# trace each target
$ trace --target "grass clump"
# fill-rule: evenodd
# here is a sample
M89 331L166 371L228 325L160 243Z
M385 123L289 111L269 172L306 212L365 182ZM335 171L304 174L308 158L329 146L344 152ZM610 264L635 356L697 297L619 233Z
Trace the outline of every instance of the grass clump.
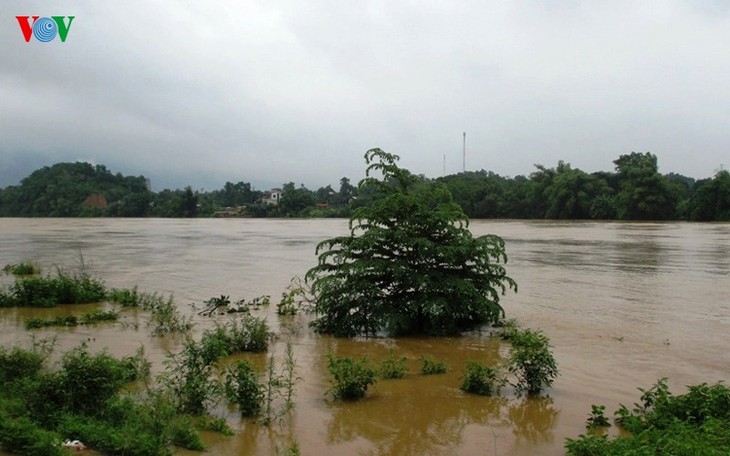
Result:
M112 288L107 294L107 299L110 301L120 305L123 307L141 307L145 298L145 293L139 293L137 286L136 286L131 289L120 289Z
M192 317L186 317L180 312L175 303L172 296L166 299L161 296L155 294L150 296L144 302L143 310L148 310L152 314L148 325L152 325L152 333L159 336L170 333L183 333L192 329Z
M5 289L0 291L0 307L53 307L60 304L80 304L104 301L106 294L104 283L87 274L69 275L60 270L56 277L29 277L21 278Z
M238 318L233 318L225 324L217 324L213 330L206 330L203 334L200 344L206 358L213 362L219 358L242 352L261 352L267 349L270 336L269 329L264 318L258 318L248 315Z
M38 317L29 318L25 322L26 329L35 329L54 326L62 326L71 327L78 326L79 322L78 316L70 315L58 316L46 319Z
M468 361L462 377L463 381L461 387L462 391L482 395L491 395L498 394L501 389L506 383L506 378L499 368L487 366L481 363L474 361Z
M4 266L2 270L7 274L11 274L13 275L20 276L37 275L41 273L41 269L39 265L35 263L29 262L23 262L16 264L8 264Z
M647 390L640 389L642 404L636 404L632 411L622 405L615 415L617 423L631 435L613 438L603 435L582 435L577 439L567 439L566 446L568 454L574 456L591 456L596 455L615 456L628 454L645 455L665 454L670 455L730 455L730 389L722 384L709 385L705 383L688 387L688 393L676 396L670 393L665 379L661 379L654 386Z
M390 351L387 357L381 361L379 369L379 376L383 379L399 379L405 377L408 371L407 360L405 356L399 358L395 356L394 352Z
M119 317L119 313L114 311L94 311L83 314L80 318L74 315L57 316L45 319L37 317L27 319L25 322L26 329L34 329L46 327L59 326L72 327L80 325L91 325L99 322L116 321Z
M377 372L368 358L362 358L358 360L348 357L337 358L330 354L328 357L328 369L331 377L330 382L332 386L332 394L337 398L345 400L356 400L364 397L369 386L375 384L377 380Z
M436 360L433 356L429 355L425 355L420 358L421 362L421 375L427 375L442 374L447 372L449 368L447 363L440 360Z

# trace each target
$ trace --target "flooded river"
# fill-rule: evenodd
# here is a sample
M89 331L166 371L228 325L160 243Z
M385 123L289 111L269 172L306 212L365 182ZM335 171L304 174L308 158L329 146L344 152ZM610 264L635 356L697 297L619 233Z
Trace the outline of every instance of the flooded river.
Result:
M297 385L294 410L268 428L238 419L235 411L222 410L238 433L233 437L206 435L210 455L268 455L295 438L304 455L349 454L396 455L564 455L564 439L582 434L591 404L605 403L611 415L619 402L629 405L638 400L637 387L646 387L665 376L676 393L689 384L730 379L730 224L545 222L541 221L474 221L470 227L475 234L495 233L506 239L509 274L519 283L519 291L502 298L508 317L517 319L524 327L541 328L551 339L561 374L545 398L518 398L509 386L498 399L468 395L459 391L460 374L468 359L496 363L508 348L484 333L444 339L391 339L347 340L315 335L306 327L307 317L298 315L283 328L274 306L292 276L301 275L315 263L314 248L319 240L348 232L345 220L168 219L0 219L0 265L35 260L49 273L56 266L72 270L82 262L110 287L132 287L171 294L182 311L195 317L194 337L212 325L210 319L197 316L191 304L224 294L236 299L272 295L272 306L257 313L267 316L273 331L290 333L301 381ZM353 403L334 402L327 395L326 354L384 357L391 351L408 358L410 371L405 379L380 381L365 400ZM158 372L166 353L180 348L181 339L152 337L147 327L119 324L36 331L36 335L58 334L60 348L70 348L87 339L92 349L126 356L143 344ZM26 344L30 338L22 323L26 317L85 311L95 305L56 309L0 309L1 342ZM419 357L426 354L448 361L452 371L443 375L419 376ZM281 356L284 349L283 335L269 350ZM265 355L245 355L261 368L265 364ZM123 323L139 317L125 310Z

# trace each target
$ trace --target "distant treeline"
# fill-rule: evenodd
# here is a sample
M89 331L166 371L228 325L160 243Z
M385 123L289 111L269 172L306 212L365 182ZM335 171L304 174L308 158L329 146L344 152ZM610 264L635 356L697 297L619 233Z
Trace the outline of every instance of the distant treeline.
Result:
M553 168L536 165L537 170L528 176L504 177L484 170L457 174L434 179L423 177L420 185L445 185L470 218L663 220L730 221L730 173L722 169L712 177L699 180L673 173L660 175L655 154L633 152L616 158L614 171L587 173L561 161ZM190 188L152 192L147 178L114 174L104 166L79 162L57 164L34 171L17 185L0 189L0 216L29 217L117 216L124 217L206 217L215 216L288 217L348 217L354 208L379 196L363 194L346 177L340 178L338 190L329 185L313 191L290 182L282 186L280 199L274 199L266 192L253 189L249 182L226 183L220 190L197 191Z

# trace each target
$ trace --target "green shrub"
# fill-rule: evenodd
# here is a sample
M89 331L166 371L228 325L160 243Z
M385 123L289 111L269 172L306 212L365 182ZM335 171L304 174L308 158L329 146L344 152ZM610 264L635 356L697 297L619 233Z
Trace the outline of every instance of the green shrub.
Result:
M198 418L197 427L202 430L206 430L216 432L221 434L230 436L236 434L224 418L211 416L212 415L205 415Z
M491 395L498 394L501 389L506 383L506 379L499 368L490 367L475 361L468 361L463 376L461 389L466 392L482 395Z
M270 333L265 319L246 315L240 318L233 318L225 324L217 324L213 330L206 330L201 338L201 346L205 359L211 362L223 357L242 352L261 352L267 350Z
M94 311L83 314L79 322L83 325L88 325L93 324L98 322L113 321L118 320L119 316L119 312L113 311Z
M34 329L46 327L59 326L73 327L80 325L88 325L105 321L116 321L119 317L119 313L114 311L93 311L85 314L80 317L73 315L58 316L45 319L37 317L30 318L25 321L25 325L26 329Z
M257 375L249 361L245 360L241 360L229 365L225 373L225 392L229 403L237 405L242 416L252 417L260 413L264 396L263 387L259 384Z
M190 339L185 342L183 350L175 354L170 354L164 362L165 370L158 378L160 384L169 391L176 400L176 411L182 414L201 415L218 400L222 392L220 384L214 378L215 370L214 361L207 358L201 346Z
M369 386L375 384L377 379L377 372L371 365L371 361L366 358L355 360L349 357L337 358L330 354L328 357L328 368L331 377L332 391L334 396L345 400L356 400L364 397Z
M143 302L143 310L147 310L151 312L151 317L148 324L153 327L152 332L155 335L163 335L169 333L186 332L192 329L192 322L191 318L182 315L175 304L172 296L166 299L155 294L156 295L149 295Z
M28 277L17 280L4 292L0 304L6 307L53 307L59 304L79 304L103 301L106 296L106 289L102 282L86 274L71 276L59 271L57 277Z
M119 304L123 307L139 307L144 297L143 295L139 293L136 286L131 289L118 289L114 288L108 292L107 299L112 302Z
M380 364L379 374L382 379L396 379L403 378L408 371L407 358L403 357L397 358L392 350L388 355Z
M0 348L0 375L3 387L0 391L0 446L2 450L22 454L55 456L68 453L60 447L61 437L78 439L101 453L134 456L166 456L171 454L170 445L174 444L188 449L201 450L203 446L195 426L199 421L178 413L179 400L169 389L161 388L147 391L139 397L119 394L121 385L148 374L149 365L141 348L133 355L119 359L113 358L105 353L89 354L84 344L62 355L59 371L46 371L42 365L48 353L45 343L34 343L34 351ZM210 427L227 428L225 421L212 419Z
M605 416L605 405L591 405L592 410L589 416L586 421L586 427L590 430L598 428L606 427L610 427L611 425L607 418Z
M41 269L39 265L35 263L27 262L22 262L18 264L8 264L3 267L3 271L7 274L18 275L16 276L36 275L41 273Z
M508 339L512 345L512 351L508 362L509 370L516 378L515 388L519 391L523 391L530 395L537 395L544 389L551 386L558 373L556 362L549 345L549 339L540 331L527 329L523 330L515 330Z
M66 454L59 444L60 440L59 436L55 433L42 429L28 417L10 418L6 416L0 415L0 446L3 450L14 453L31 456L61 456Z
M55 326L62 326L73 327L78 325L79 321L77 317L73 315L67 315L65 316L58 316L46 319L38 317L29 318L25 322L26 329L34 329Z
M433 357L429 355L425 355L420 358L422 364L421 367L421 374L425 375L429 375L446 373L449 368L447 363L443 361L437 360Z
M86 414L94 414L103 409L110 398L114 396L123 385L138 378L140 373L134 368L134 364L117 359L105 353L100 353L93 355L88 353L86 345L84 344L64 354L61 361L62 389L69 410Z
M309 290L299 277L293 277L286 289L282 294L282 297L280 301L277 305L277 315L294 315L303 307L305 303L309 302L308 292Z
M172 421L170 428L171 441L173 445L190 450L202 451L206 448L202 441L199 433L195 428L192 420L188 417L181 417Z
M710 386L705 383L688 387L689 392L683 395L675 396L670 393L665 379L661 379L652 387L647 390L642 389L641 404L635 404L633 411L623 406L616 412L616 422L630 434L615 438L610 438L606 436L582 435L577 439L566 439L567 454L574 456L592 456L596 455L615 456L630 454L641 455L730 455L730 388L721 384Z
M0 346L0 384L5 385L10 382L36 376L41 370L47 356L41 352L24 350L17 347L10 349Z

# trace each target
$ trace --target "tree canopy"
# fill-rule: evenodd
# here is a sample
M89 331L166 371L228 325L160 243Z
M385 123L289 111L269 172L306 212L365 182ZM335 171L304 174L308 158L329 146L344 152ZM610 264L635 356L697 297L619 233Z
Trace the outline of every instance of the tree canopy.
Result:
M507 275L503 265L507 260L504 241L497 235L473 237L468 228L468 218L443 184L418 177L397 165L399 157L375 148L365 154L366 176L359 184L358 193L377 194L368 204L355 209L350 220L350 234L322 241L317 247L318 264L307 272L306 279L311 285L317 319L312 323L316 330L341 336L370 335L385 331L392 335L415 334L441 335L452 334L489 322L496 322L505 315L499 298L509 288L516 288L516 283Z
M730 220L728 172L721 167L713 177L697 180L677 173L660 174L657 156L649 152L620 155L614 162L615 170L587 173L561 160L553 167L536 164L536 170L527 176L506 177L487 170L468 171L433 179L421 178L422 183L433 182L445 185L467 216L472 218L638 220L674 220L717 221ZM293 182L281 184L281 198L276 205L264 197L266 192L254 189L251 183L226 181L221 189L209 191L187 188L154 192L145 176L124 176L120 173L113 173L104 166L78 162L57 164L38 169L17 184L0 190L0 216L27 217L117 216L126 217L203 217L216 216L283 217L350 217L358 207L369 205L379 194L372 189L353 186L347 177L314 190Z

